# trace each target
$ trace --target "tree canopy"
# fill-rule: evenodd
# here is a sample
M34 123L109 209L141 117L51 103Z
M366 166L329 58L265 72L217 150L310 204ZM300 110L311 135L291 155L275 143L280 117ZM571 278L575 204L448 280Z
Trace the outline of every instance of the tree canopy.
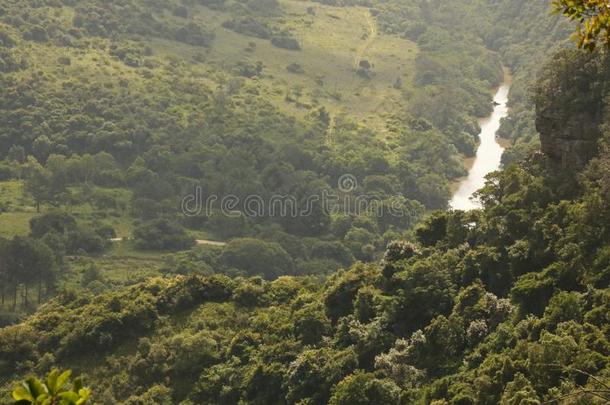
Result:
M572 20L578 23L576 34L578 41L578 46L591 51L595 50L599 44L606 48L610 48L610 3L606 0L554 0L553 4L557 12L560 12Z

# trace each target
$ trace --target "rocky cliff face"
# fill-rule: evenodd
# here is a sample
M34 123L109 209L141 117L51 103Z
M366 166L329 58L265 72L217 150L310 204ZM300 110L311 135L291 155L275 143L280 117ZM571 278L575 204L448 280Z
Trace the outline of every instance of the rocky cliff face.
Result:
M597 152L597 141L600 136L599 127L602 121L602 115L600 110L585 111L566 119L566 111L561 108L550 108L537 110L536 127L540 134L541 148L543 153L564 168L571 167L583 167Z
M544 70L536 90L536 127L540 135L542 152L564 168L581 167L597 154L598 142L601 135L601 126L604 120L606 88L610 89L610 81L608 57L604 54L588 54L578 51L566 51L557 55Z

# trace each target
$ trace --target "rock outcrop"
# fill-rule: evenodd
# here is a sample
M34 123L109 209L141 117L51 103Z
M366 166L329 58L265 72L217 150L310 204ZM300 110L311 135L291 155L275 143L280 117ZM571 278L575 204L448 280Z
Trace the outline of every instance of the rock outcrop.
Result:
M536 127L540 135L542 152L555 162L566 168L583 166L597 154L598 142L601 136L601 127L604 121L606 88L610 89L610 81L608 57L604 54L588 54L577 51L566 51L557 55L544 71L537 87L536 96Z
M584 112L575 116L571 116L567 119L563 110L548 108L537 113L536 126L540 135L541 151L553 161L560 164L563 168L584 166L597 152L597 142L601 134L599 127L601 123L601 115L599 111Z

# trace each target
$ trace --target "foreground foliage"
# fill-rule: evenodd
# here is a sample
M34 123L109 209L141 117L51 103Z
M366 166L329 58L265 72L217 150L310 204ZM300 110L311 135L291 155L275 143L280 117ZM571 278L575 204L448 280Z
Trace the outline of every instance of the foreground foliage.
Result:
M75 378L71 389L66 389L66 385L71 375L71 371L66 371L62 373L58 370L54 368L43 382L34 377L29 378L13 391L12 396L16 405L83 405L87 403L90 395L89 389L83 387L80 378Z
M578 46L588 50L595 50L599 43L606 47L610 47L610 8L607 0L555 0L553 3L557 11L562 13L569 18L578 22L579 24L577 28Z

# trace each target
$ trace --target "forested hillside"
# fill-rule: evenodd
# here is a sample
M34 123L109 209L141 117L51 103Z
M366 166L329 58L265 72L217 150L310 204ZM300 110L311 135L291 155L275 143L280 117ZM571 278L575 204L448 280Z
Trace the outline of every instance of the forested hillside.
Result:
M10 392L30 375L51 375L44 383L29 379L16 396L59 389L57 367L83 376L65 396L77 405L79 395L94 404L337 404L606 404L610 399L610 89L610 57L580 32L581 45L592 52L577 51L568 38L574 28L544 1L506 0L319 0L6 0L0 6L0 404L11 404ZM502 81L502 65L512 70L511 112L499 132L510 143L503 170L490 175L478 196L483 209L465 212L446 209L452 183L466 173L466 162L475 154L478 119L492 112L492 93ZM249 215L252 195L263 200L289 195L308 209L307 215ZM229 207L191 211L184 197L200 195L241 201ZM330 210L314 195L339 195L338 209ZM561 11L579 21L581 9L569 0ZM363 198L381 203L354 211Z
M549 13L549 1L529 1L517 0L509 2L490 2L497 4L494 28L489 31L488 46L500 53L505 64L511 68L515 79L510 93L511 113L508 119L504 122L499 135L512 141L512 147L505 152L503 159L505 163L516 162L526 158L531 152L539 147L538 133L535 126L534 102L530 88L534 87L542 64L561 49L574 47L573 41L568 39L574 28L569 22L557 15Z
M560 163L539 155L494 174L480 194L484 210L437 212L417 227L415 241L390 243L381 264L358 264L321 282L312 279L283 277L271 282L256 278L203 277L194 275L166 279L155 278L122 291L92 296L63 293L21 324L0 330L0 372L7 380L33 371L43 373L53 366L69 367L83 374L94 392L96 403L156 404L257 403L365 404L436 403L473 404L608 403L610 326L610 156L608 132L601 132L597 154L583 170L562 170ZM546 100L549 94L564 94L563 105L574 103L575 98L599 94L599 102L607 106L607 93L592 92L610 81L607 54L586 55L576 50L559 54L546 68L537 88L536 102L561 104L561 99ZM576 75L582 79L577 89L566 78ZM579 112L562 119L578 120Z
M610 168L608 134L604 133L598 154L583 171L563 170L556 163L541 156L494 174L480 194L486 206L480 212L437 212L416 229L416 241L390 243L381 264L359 264L320 283L310 278L281 278L270 283L261 279L189 276L167 279L156 278L122 291L93 296L60 295L23 323L0 330L1 374L7 379L33 371L43 373L52 366L70 367L83 373L96 395L95 403L160 404L250 403L373 404L423 403L496 404L532 404L563 398L561 403L607 404L610 346L609 337L610 289ZM580 91L588 95L591 88L609 80L606 55L588 56L572 50L547 67L547 79L540 82L538 98L544 97L548 89L566 84L556 72L572 69L573 75L594 61L600 68ZM566 91L567 104L573 95Z
M405 236L428 210L446 208L452 182L465 174L464 159L474 155L479 118L491 112L491 93L502 78L500 57L483 39L493 20L481 3L412 1L359 3L256 0L246 1L106 1L4 1L0 15L0 238L31 237L37 240L15 241L14 249L24 244L35 251L40 240L56 253L53 266L43 265L38 277L52 296L55 286L72 286L92 265L107 275L107 284L130 284L166 267L164 253L188 248L198 240L228 241L235 238L255 238L261 249L280 253L289 268L279 273L324 275L357 260L378 260L388 242ZM341 206L332 213L315 203L309 216L285 219L270 214L226 216L216 207L204 215L185 217L181 209L182 199L199 189L204 196L237 197L243 204L232 208L243 213L245 197L289 195L303 206L310 195L341 192L337 183L345 174L358 181L347 199L370 198L396 208L402 215L364 210L354 213ZM0 275L16 301L33 303L22 290L38 288L40 283L26 276ZM229 262L221 272L269 276L258 269ZM127 275L104 269L121 267L128 258L137 270ZM201 261L218 272L216 248ZM248 250L248 240L238 244L238 250ZM34 231L31 221L47 224ZM80 258L76 262L62 259L66 255ZM109 239L136 239L112 244ZM97 260L100 253L116 259ZM170 257L171 264L183 259Z
M377 261L389 241L406 237L429 210L446 208L452 182L466 173L464 159L474 156L479 118L491 112L491 94L502 78L500 49L522 41L497 28L499 22L521 21L523 10L502 2L500 8L490 7L487 1L469 2L400 1L362 3L278 1L163 1L78 1L5 1L0 11L0 236L12 242L2 243L8 258L27 251L35 264L15 263L14 268L29 267L31 271L2 271L2 318L9 320L63 288L100 290L131 284L162 273L217 273L274 277L283 274L324 275L356 261ZM266 213L247 215L247 197L291 196L300 206L309 203L309 197L326 193L340 194L343 202L333 211L316 202L306 217L287 218ZM198 190L202 196L238 198L240 215L225 215L218 205L200 215L184 216L181 201ZM401 215L373 208L349 210L364 199L372 199ZM185 254L170 254L196 245L195 240L215 242ZM357 183L344 194L338 182L346 175ZM258 264L263 256L278 258L270 270ZM548 20L544 6L526 13ZM532 58L509 63L516 70ZM542 36L540 48L552 39ZM266 252L257 258L248 252ZM223 256L223 242L230 242Z

